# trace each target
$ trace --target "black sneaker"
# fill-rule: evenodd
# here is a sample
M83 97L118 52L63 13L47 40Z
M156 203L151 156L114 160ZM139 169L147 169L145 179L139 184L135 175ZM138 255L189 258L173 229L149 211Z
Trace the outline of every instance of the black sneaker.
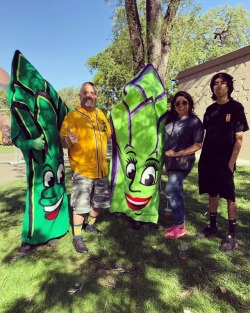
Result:
M149 228L154 230L158 230L162 229L162 226L161 225L157 223L147 222L145 225L149 227Z
M73 244L75 248L76 251L80 253L87 253L88 251L88 250L83 240L83 237L82 236L78 236L74 238L73 239Z
M214 236L218 234L218 229L216 225L214 228L212 228L209 226L206 227L200 232L195 235L199 238L206 238L212 236Z
M23 255L26 255L32 252L35 247L36 246L23 242L22 242L19 253Z
M95 225L96 224L85 224L84 227L84 231L86 232L90 232L95 233L101 235L104 233L98 229Z
M220 249L221 250L224 252L229 252L235 250L238 246L238 244L236 238L231 236L232 235L229 235L221 242Z
M131 229L136 230L140 230L144 224L145 223L138 221L132 220L130 221Z
M53 247L55 247L58 241L58 240L59 239L55 238L50 240L46 243L46 246Z

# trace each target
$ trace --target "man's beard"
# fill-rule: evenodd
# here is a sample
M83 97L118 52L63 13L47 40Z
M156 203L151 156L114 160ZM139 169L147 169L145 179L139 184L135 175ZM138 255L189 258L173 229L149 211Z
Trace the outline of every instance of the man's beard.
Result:
M95 106L95 100L91 99L87 99L86 101L82 102L82 105L88 108L94 108Z

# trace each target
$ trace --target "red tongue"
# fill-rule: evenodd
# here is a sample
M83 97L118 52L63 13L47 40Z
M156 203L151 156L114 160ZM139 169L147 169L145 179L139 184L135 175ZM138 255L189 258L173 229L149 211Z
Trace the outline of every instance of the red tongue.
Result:
M55 219L57 217L58 213L58 211L54 211L56 212L48 213L46 215L46 219L51 220Z

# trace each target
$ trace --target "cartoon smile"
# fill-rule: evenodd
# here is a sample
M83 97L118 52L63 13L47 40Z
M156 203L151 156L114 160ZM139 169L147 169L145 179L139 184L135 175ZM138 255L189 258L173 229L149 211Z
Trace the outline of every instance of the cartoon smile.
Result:
M128 205L130 209L134 210L138 210L142 209L148 204L152 197L153 196L146 198L132 197L132 196L125 193L126 200Z
M45 213L46 211L45 218L48 220L52 220L56 218L58 214L62 203L63 198L63 194L60 199L53 205L49 206L44 206Z

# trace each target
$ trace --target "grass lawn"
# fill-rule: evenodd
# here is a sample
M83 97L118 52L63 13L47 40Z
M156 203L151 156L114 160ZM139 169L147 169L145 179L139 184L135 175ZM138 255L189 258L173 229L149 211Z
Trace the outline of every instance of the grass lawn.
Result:
M45 313L49 312L68 313L145 313L181 313L188 309L193 313L224 313L229 312L250 313L250 251L249 247L250 227L250 213L249 209L250 195L250 167L239 167L235 175L237 197L239 210L238 215L238 233L239 249L232 253L223 253L218 248L220 241L227 233L228 225L225 199L221 201L218 217L218 225L222 235L217 238L197 239L195 235L208 221L206 196L199 196L197 190L197 167L192 171L185 183L188 234L175 241L166 241L163 237L163 229L157 230L145 226L138 231L130 229L127 219L104 212L98 220L98 226L105 234L101 236L87 233L85 237L89 252L86 256L73 251L71 230L59 240L55 248L41 246L28 256L20 257L18 253L25 198L26 184L24 179L1 187L0 194L0 241L0 284L1 288L0 313ZM181 261L178 256L178 246L181 242L189 246L187 261ZM163 191L161 196L160 222L166 228L172 222L163 218L163 209L166 205ZM69 172L66 177L68 194L72 191ZM166 179L163 175L162 182L162 190ZM74 283L79 283L80 287L76 288Z
M0 154L6 154L13 153L15 147L12 145L9 146L3 145L0 144Z

